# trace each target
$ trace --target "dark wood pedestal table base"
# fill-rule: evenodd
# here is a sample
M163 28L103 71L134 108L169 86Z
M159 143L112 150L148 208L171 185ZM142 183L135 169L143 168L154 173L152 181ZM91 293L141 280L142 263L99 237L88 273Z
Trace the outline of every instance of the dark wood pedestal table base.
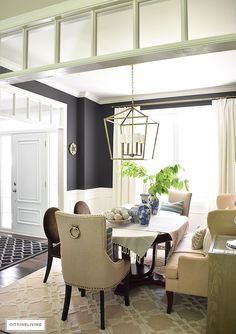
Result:
M131 264L130 278L129 283L130 289L140 286L145 285L150 285L165 286L165 278L160 274L154 272L155 265L156 259L156 249L157 245L161 243L165 243L165 261L167 257L170 250L171 240L172 240L170 234L166 233L159 233L152 245L152 262L150 267L144 264L144 258L142 258L140 262L136 261L136 263ZM119 295L123 295L123 289L121 284L115 290L115 294ZM126 254L122 254L122 258L126 258L130 256Z

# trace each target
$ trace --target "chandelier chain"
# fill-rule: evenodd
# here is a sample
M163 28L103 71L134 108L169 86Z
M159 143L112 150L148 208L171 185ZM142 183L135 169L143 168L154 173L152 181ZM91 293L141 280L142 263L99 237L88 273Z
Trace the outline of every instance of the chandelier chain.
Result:
M131 96L132 107L134 104L134 74L133 63L131 66L131 91L132 97Z

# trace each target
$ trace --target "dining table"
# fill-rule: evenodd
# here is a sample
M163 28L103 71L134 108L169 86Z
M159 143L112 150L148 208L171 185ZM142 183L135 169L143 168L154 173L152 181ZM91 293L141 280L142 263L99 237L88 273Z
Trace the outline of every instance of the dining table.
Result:
M112 239L114 248L122 248L122 258L130 258L131 253L136 255L136 261L131 263L130 280L130 288L141 285L158 285L165 286L165 280L163 275L154 272L156 257L156 248L158 244L163 243L168 247L165 254L169 256L176 248L186 233L189 225L188 221L188 217L167 211L158 211L157 215L151 215L150 220L148 225L142 225L139 223L135 223L130 220L122 224L110 223L112 230ZM148 266L143 262L147 252L152 247L152 258L151 265Z

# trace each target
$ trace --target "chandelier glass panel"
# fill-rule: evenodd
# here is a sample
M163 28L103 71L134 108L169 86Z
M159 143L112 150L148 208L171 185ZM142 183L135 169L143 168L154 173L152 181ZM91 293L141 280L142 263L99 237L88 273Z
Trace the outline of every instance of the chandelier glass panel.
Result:
M104 123L108 145L110 157L113 160L142 160L153 159L156 145L159 126L159 124L148 116L141 112L139 107L134 105L133 88L133 64L132 67L132 100L131 105L125 107L120 111L104 119ZM112 126L108 123L113 123L113 132L112 130ZM114 141L112 140L114 135Z

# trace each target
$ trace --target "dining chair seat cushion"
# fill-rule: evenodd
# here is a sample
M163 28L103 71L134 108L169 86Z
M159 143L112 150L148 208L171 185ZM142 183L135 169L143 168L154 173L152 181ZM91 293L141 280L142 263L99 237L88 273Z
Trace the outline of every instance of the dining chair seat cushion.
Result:
M192 249L199 249L203 248L203 243L207 228L207 226L205 225L200 225L202 226L198 226L198 227L195 231L192 237Z
M172 202L174 203L166 202L161 203L160 210L167 211L169 211L177 213L180 215L182 215L183 211L184 203L184 201L180 201L176 202Z
M179 260L185 258L193 259L194 258L203 258L206 256L202 253L195 253L191 252L187 253L183 252L177 252L173 253L168 262L168 264L166 267L165 276L169 279L177 279L179 278L179 274L178 273L180 269L179 266Z
M205 252L204 254L203 249L193 250L192 247L192 237L193 233L187 233L178 245L176 249L169 258L167 262L165 276L171 279L177 279L178 277L178 273L179 259L184 256L185 257L194 257L198 258L201 257L205 257Z
M182 239L175 250L174 249L174 253L182 253L199 254L204 254L203 249L192 249L192 239L193 233L189 232L191 233L187 233Z

